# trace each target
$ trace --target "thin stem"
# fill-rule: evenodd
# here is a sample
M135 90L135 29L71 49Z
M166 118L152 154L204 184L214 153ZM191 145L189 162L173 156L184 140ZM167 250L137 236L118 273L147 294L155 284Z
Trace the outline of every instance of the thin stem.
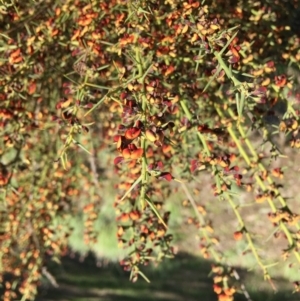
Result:
M266 279L270 279L270 277L267 269L262 262L258 254L254 244L251 236L249 232L246 231L246 228L243 220L240 214L229 193L225 191L221 192L225 198L226 198L233 210L239 222L241 227L243 228L246 233L246 237L253 254L257 262L261 268L263 272ZM211 153L208 147L205 137L199 132L197 132L197 135L207 155L210 157ZM220 176L215 166L212 166L213 174L215 175L215 179L218 189L218 191L221 191L220 183L221 181ZM188 119L191 120L192 116L189 110L183 101L181 101L181 105Z
M236 144L241 154L248 166L251 166L251 160L246 152L243 148L239 140L231 127L227 127L228 131L230 135ZM300 262L300 254L294 248L294 241L291 233L287 227L284 223L280 221L279 225L285 234L289 243L289 248L293 248L293 252L298 261ZM252 144L246 136L244 131L241 125L237 123L237 127L242 137L249 149L256 162L259 160L258 156L254 149ZM275 193L282 206L287 208L287 204L285 200L277 189L275 184L271 177L267 174L267 178L268 183L272 186ZM267 190L265 183L261 180L260 176L256 174L255 179L258 184L263 191ZM276 206L270 198L268 198L269 205L273 212L276 212L277 210ZM268 174L266 168L264 166L260 161L258 164L259 168L263 173ZM224 117L224 115L218 107L216 108L220 117ZM234 118L234 114L231 108L228 111L231 117ZM296 226L298 230L299 228L298 222Z

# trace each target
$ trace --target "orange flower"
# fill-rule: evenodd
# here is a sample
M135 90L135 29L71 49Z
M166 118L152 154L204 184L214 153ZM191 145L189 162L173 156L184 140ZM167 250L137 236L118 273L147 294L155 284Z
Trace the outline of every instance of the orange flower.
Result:
M223 293L219 295L218 296L218 300L221 301L233 301L233 296L229 296L224 293Z
M134 127L129 129L125 132L125 138L129 140L132 140L136 138L140 135L141 131L141 129Z
M234 232L234 239L238 241L239 240L241 240L243 235L242 231L238 231Z
M213 287L214 292L219 295L222 291L222 287L217 284L214 284Z
M286 75L282 74L284 75L281 75L275 76L275 82L276 86L280 87L284 87L285 86L287 82L287 78Z

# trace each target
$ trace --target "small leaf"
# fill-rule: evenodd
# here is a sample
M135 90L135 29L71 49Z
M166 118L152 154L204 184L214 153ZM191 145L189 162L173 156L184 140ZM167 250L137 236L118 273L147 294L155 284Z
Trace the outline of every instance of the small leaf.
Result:
M145 201L146 200L148 204L151 208L157 217L164 226L167 230L168 228L166 224L161 216L157 210L155 206L151 200L147 197L145 197Z
M66 167L67 160L67 156L65 152L60 156L62 157L60 157L64 170L67 170L67 165Z
M123 196L120 201L123 201L131 192L141 181L142 180L142 176L138 176L140 177L134 182L130 188Z

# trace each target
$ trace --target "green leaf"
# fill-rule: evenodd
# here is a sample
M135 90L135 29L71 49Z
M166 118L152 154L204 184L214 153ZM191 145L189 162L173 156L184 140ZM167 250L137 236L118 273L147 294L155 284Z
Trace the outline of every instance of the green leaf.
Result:
M123 201L131 192L141 181L142 180L142 176L140 175L138 179L134 182L130 188L123 196L120 201Z
M145 199L155 214L164 226L167 230L168 228L166 224L161 216L157 210L155 206L151 200L146 196Z

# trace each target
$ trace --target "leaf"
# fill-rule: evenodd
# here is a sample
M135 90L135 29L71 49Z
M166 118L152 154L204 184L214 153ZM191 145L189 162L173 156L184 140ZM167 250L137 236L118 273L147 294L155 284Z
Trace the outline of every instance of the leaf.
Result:
M138 179L134 182L130 188L123 196L120 201L123 201L131 192L141 181L142 180L142 176L140 175Z
M60 159L62 163L64 170L67 170L66 164L67 162L67 156L65 152L61 155Z
M157 210L155 206L151 200L146 196L145 199L155 214L164 226L167 230L168 228L166 224L161 216Z
M77 145L86 152L91 155L93 154L85 148L82 144L74 139L73 138L73 143Z
M146 282L150 283L150 281L139 269L138 274L139 274L143 277Z
M210 86L213 81L219 74L222 68L221 65L219 65L213 76L210 78L209 82L208 82L203 90L203 92L205 92L209 86Z

